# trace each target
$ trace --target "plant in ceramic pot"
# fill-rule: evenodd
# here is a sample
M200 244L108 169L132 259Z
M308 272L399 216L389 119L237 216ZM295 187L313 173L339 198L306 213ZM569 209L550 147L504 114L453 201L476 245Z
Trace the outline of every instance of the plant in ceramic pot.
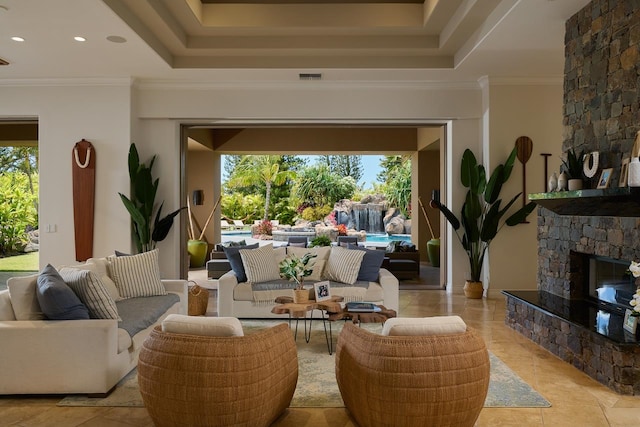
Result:
M156 247L157 242L164 240L167 236L173 224L173 219L186 207L182 207L161 218L161 214L164 202L157 209L154 219L153 213L156 208L155 199L159 181L158 177L154 180L152 176L152 170L156 156L152 157L148 165L140 162L136 145L132 143L129 150L128 159L128 167L131 186L131 199L122 193L118 193L125 207L131 216L133 231L133 239L139 252L150 251Z
M583 171L584 167L583 163L584 153L582 151L579 155L573 147L567 151L567 159L562 161L565 173L568 175L568 190L579 190L583 188Z
M288 255L279 265L280 276L296 283L296 286L294 290L294 302L299 303L307 302L309 298L309 291L304 289L303 283L305 278L311 275L313 271L313 262L310 261L318 255L315 254L307 253L301 258L295 255Z
M453 228L464 249L468 256L470 267L470 278L465 285L465 295L470 298L482 298L483 292L481 276L484 258L490 244L504 225L513 226L522 223L535 207L535 203L530 202L509 216L503 222L503 217L519 197L521 193L516 194L503 208L500 193L503 186L510 177L516 156L515 147L506 162L496 166L487 182L485 169L483 165L478 164L473 152L467 148L463 154L461 164L461 180L464 187L468 189L459 219L447 207L437 200L432 200L431 205L439 209Z

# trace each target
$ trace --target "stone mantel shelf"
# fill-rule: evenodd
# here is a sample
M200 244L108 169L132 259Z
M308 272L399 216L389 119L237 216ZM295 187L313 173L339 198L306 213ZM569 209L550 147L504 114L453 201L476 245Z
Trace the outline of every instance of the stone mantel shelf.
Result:
M571 191L566 191L529 194L529 199L539 205L560 215L591 216L640 217L640 188L618 187L620 188L594 189L587 189Z

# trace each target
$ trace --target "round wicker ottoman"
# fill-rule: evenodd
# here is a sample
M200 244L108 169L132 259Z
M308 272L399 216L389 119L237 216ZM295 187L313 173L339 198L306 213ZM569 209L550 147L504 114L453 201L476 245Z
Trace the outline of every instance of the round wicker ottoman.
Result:
M144 343L140 353L138 367L138 380L141 394L145 405L156 426L268 426L283 413L290 403L297 383L298 365L296 347L291 333L286 323L242 337L217 337L188 335L162 332L157 326Z
M339 336L336 354L336 377L345 405L359 426L394 426L438 426L473 426L481 411L488 391L490 364L484 341L471 330L460 334L421 336L384 336L375 334L347 323Z

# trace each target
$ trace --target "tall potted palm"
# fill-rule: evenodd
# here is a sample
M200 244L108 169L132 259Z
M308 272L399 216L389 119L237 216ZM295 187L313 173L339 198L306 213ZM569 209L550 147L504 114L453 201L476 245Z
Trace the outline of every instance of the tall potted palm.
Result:
M478 164L472 151L468 149L463 153L461 164L461 180L464 187L468 189L459 219L447 207L437 200L432 200L431 205L439 209L453 228L468 257L470 266L470 278L465 285L465 295L470 298L482 298L483 290L481 276L484 258L490 244L504 225L513 226L522 223L535 207L535 202L530 202L502 221L504 216L521 194L517 194L501 209L502 199L499 198L502 187L510 177L516 156L517 150L514 148L506 162L497 166L487 182L484 165Z
M118 193L132 220L133 238L138 252L150 251L156 247L157 242L164 240L167 236L173 224L173 220L185 206L178 209L161 218L164 201L158 206L154 203L159 182L159 178L153 179L152 170L156 156L152 157L148 166L140 161L136 145L132 143L129 150L128 159L128 165L131 187L131 199L122 193Z

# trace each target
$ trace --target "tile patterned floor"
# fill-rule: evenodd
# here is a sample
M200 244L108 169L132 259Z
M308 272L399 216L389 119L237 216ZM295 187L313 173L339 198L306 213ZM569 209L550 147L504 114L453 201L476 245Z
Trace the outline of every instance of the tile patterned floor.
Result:
M553 404L551 408L484 408L478 420L476 426L515 426L522 427L537 426L626 427L640 424L640 397L620 396L526 339L504 325L505 299L499 294L483 300L468 300L461 294L449 295L442 291L404 290L400 292L401 316L414 317L448 314L457 314L482 334L490 350ZM54 406L60 397L24 397L6 396L0 398L0 426L38 427L45 426L97 426L101 427L152 426L144 408L61 408ZM273 425L281 427L337 427L354 425L344 408L295 408L289 410ZM215 307L215 294L211 292L210 307Z

